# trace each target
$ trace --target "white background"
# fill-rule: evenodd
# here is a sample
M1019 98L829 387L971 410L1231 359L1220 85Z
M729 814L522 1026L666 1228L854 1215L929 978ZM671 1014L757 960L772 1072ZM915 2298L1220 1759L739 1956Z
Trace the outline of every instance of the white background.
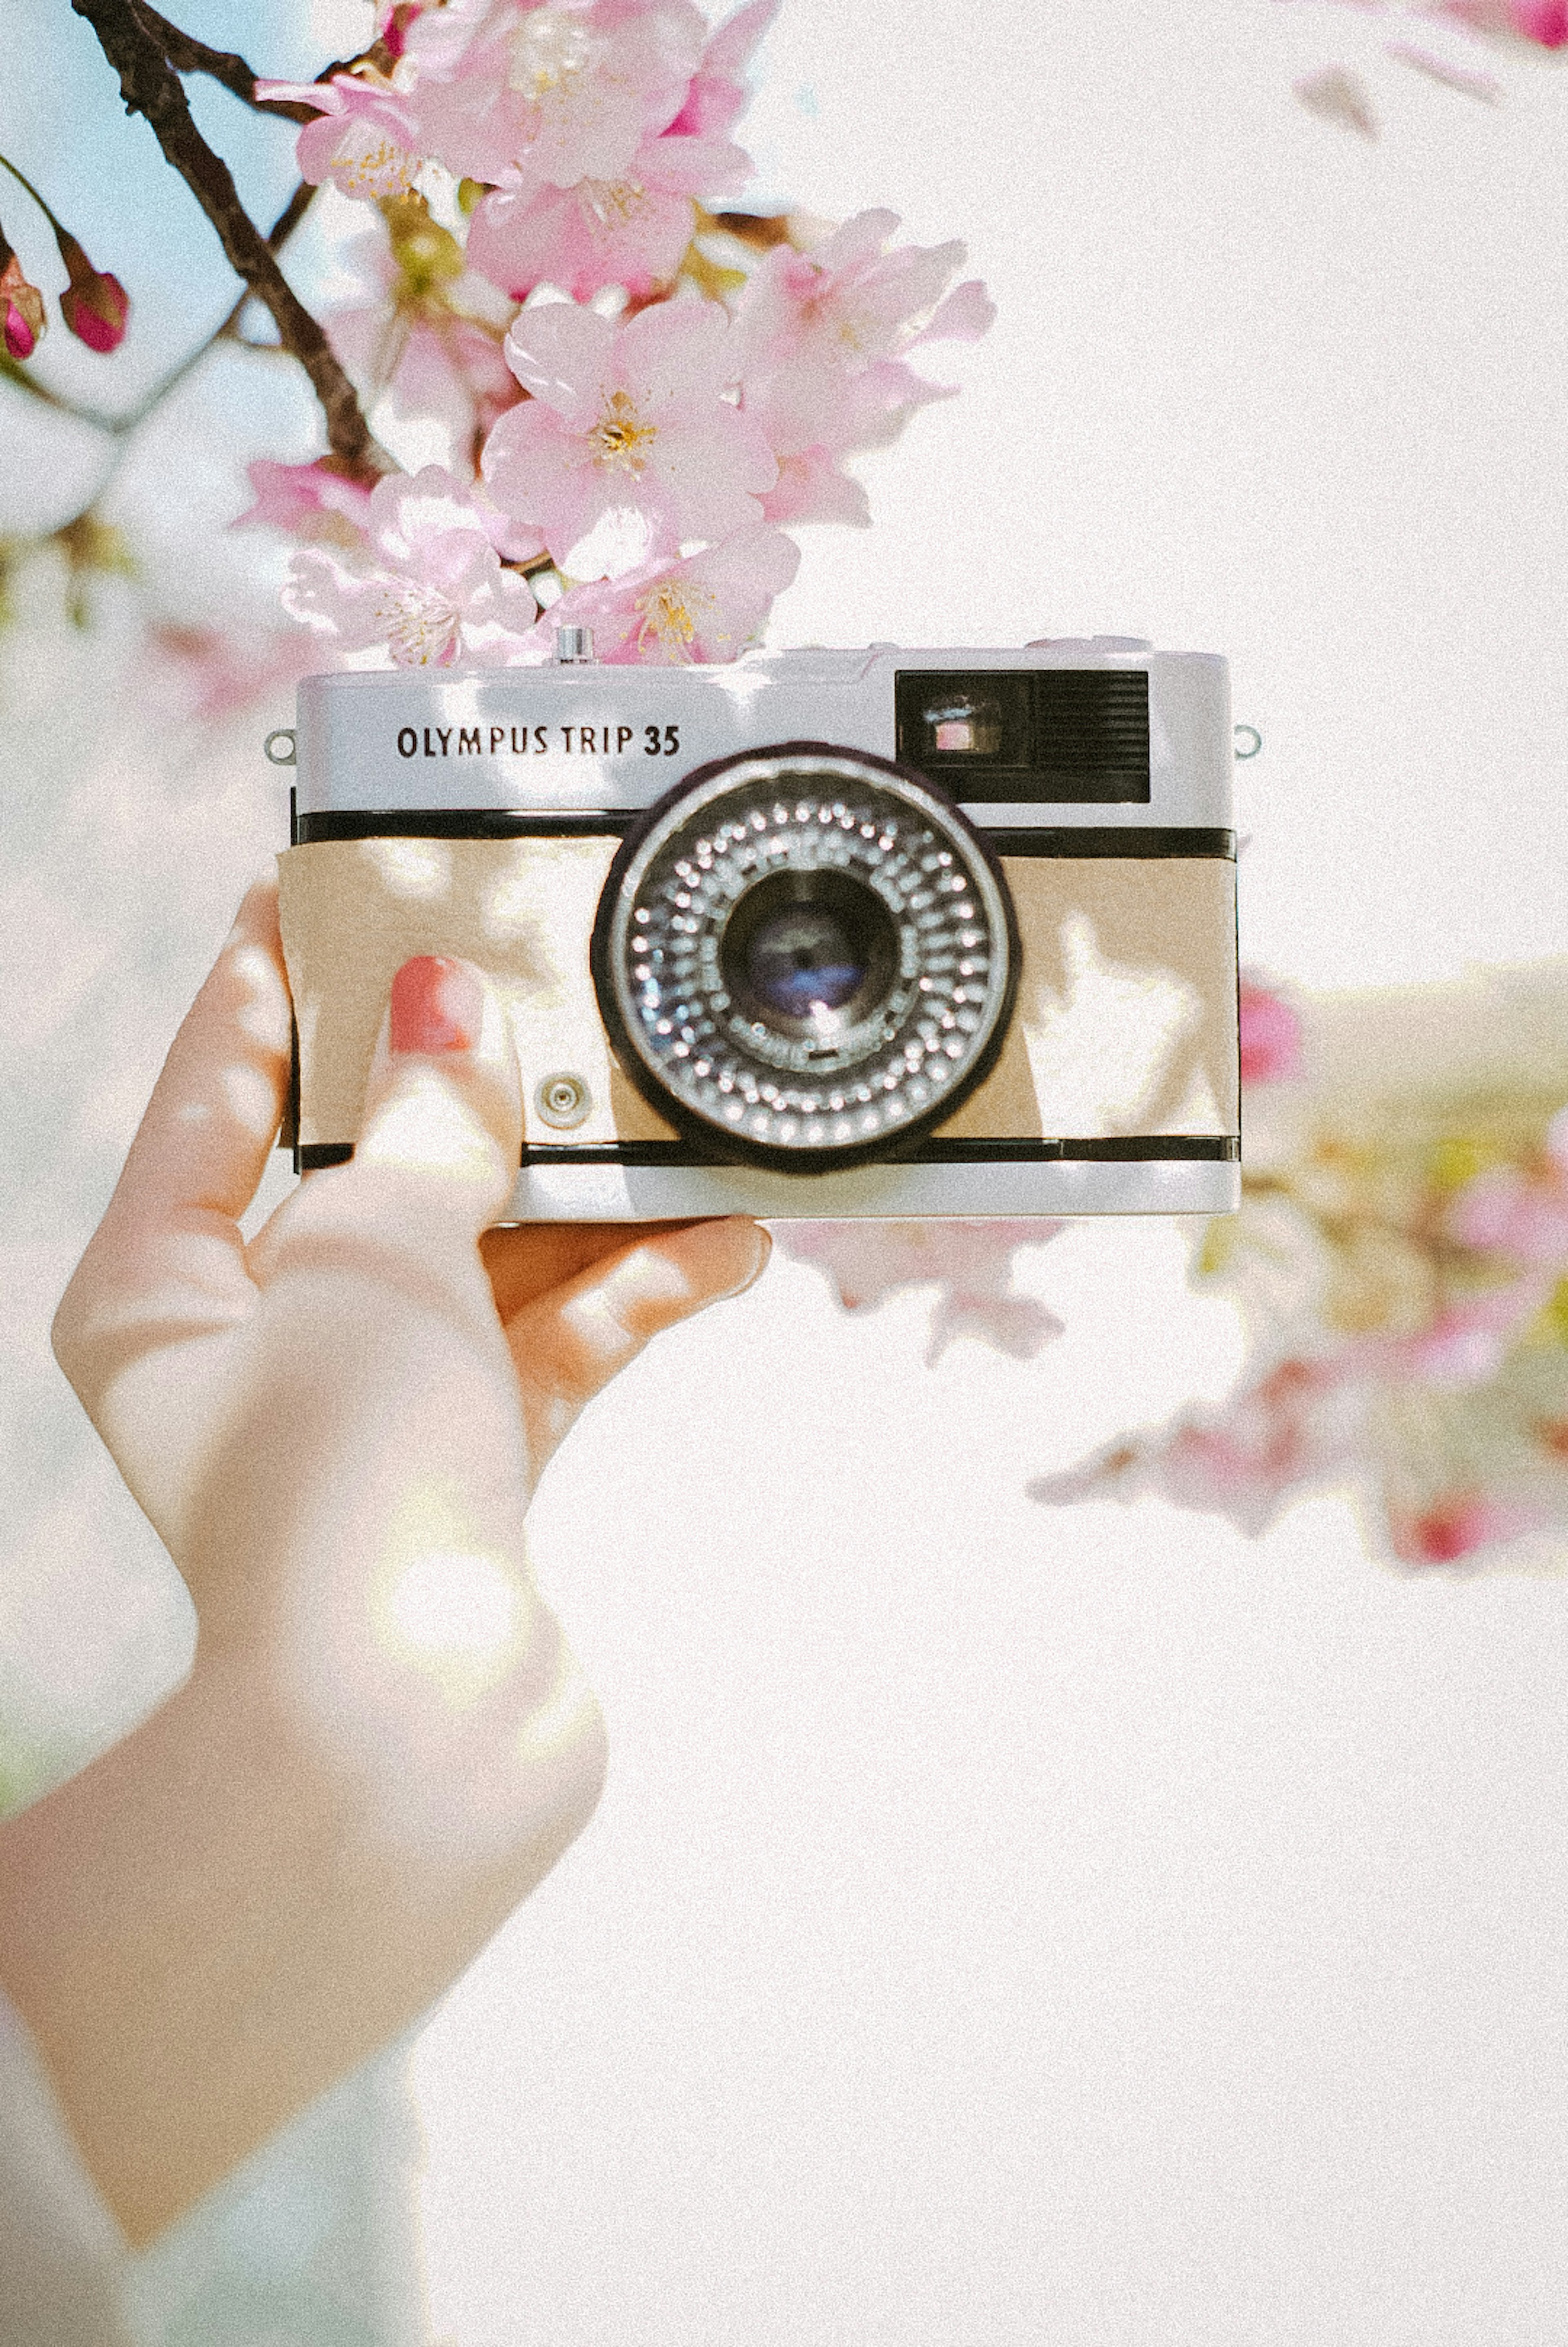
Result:
M1159 1225L1076 1230L1021 1265L1069 1333L1027 1367L964 1343L928 1372L921 1296L846 1320L813 1272L779 1261L751 1296L663 1341L571 1437L540 1498L535 1555L609 1715L613 1776L595 1825L429 2025L416 2064L429 2140L426 2255L437 2330L469 2347L1558 2347L1568 2323L1564 2237L1564 1607L1553 1578L1396 1573L1369 1556L1348 1499L1308 1501L1260 1544L1158 1505L1047 1513L1023 1497L1025 1480L1227 1380L1240 1356L1229 1308L1187 1295L1182 1235ZM1244 952L1281 977L1328 987L1427 978L1563 948L1568 77L1505 60L1506 105L1489 110L1379 58L1376 18L1266 0L1084 0L1049 10L945 0L902 11L786 0L748 130L768 191L830 217L887 203L921 241L962 234L1002 312L984 346L930 358L965 387L867 467L874 529L815 534L772 641L993 642L1105 630L1227 652L1265 754L1242 774ZM9 1246L25 1389L53 1429L53 1517L22 1541L24 1597L120 1557L126 1614L176 1640L178 1613L128 1501L77 1456L40 1346L47 1305L188 992L272 818L253 762L157 798L163 863L188 858L167 949L140 966L109 1042L87 1019L84 959L114 917L113 858L156 761L121 747L84 753L79 785L112 812L53 863L13 805L34 895L10 997L102 1146L68 1212L40 1205ZM1291 77L1331 57L1365 58L1385 132L1369 146L1299 110ZM221 503L190 438L140 457L121 493L153 514L181 487ZM66 653L13 682L9 712L64 712L92 674ZM159 898L142 848L130 909Z

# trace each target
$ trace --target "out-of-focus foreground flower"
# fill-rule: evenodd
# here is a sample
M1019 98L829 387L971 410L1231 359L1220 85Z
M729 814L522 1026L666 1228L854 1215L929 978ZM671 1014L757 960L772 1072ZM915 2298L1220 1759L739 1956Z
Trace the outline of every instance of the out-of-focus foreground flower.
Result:
M1483 61L1489 51L1496 55L1553 53L1568 46L1568 0L1334 0L1335 5L1352 7L1362 18L1378 18L1380 55L1461 95L1494 106L1502 101L1504 87ZM1302 77L1295 85L1297 97L1311 111L1370 140L1380 136L1379 117L1363 76L1340 63L1329 64Z
M1252 1533L1265 1530L1291 1498L1315 1486L1357 1481L1369 1502L1380 1542L1411 1566L1481 1557L1534 1533L1532 1554L1568 1530L1568 963L1480 973L1461 984L1292 1004L1250 980L1253 1067L1246 1100L1243 1210L1210 1225L1196 1276L1236 1296L1251 1330L1249 1365L1227 1405L1120 1438L1078 1467L1033 1482L1032 1495L1053 1503L1159 1492L1178 1505L1218 1512Z
M776 1240L785 1253L823 1270L845 1309L852 1312L874 1307L897 1290L932 1284L938 1288L926 1360L933 1365L955 1337L970 1334L1018 1358L1033 1358L1048 1340L1063 1333L1063 1323L1035 1298L1017 1293L1013 1286L1013 1261L1019 1247L1046 1243L1064 1226L1060 1220L792 1222L776 1225Z

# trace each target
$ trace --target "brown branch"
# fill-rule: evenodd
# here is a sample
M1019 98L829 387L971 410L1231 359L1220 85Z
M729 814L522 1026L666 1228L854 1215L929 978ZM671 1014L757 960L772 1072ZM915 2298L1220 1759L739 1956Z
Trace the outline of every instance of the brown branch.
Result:
M256 98L257 76L239 54L215 50L171 24L143 0L130 0L130 9L142 30L157 43L167 61L180 74L202 73L219 83L244 104L266 115L278 114L302 123L316 119L316 109L297 104L268 103Z
M144 30L157 42L168 63L180 74L202 73L218 81L243 103L267 116L276 115L304 124L317 118L318 110L305 104L260 100L255 94L258 77L241 56L211 48L167 20L145 0L128 0L133 12ZM333 60L313 78L322 84L366 61L387 67L393 61L383 42L380 40L356 56Z
M180 173L215 229L233 269L273 318L282 344L303 366L321 404L331 450L357 478L373 478L389 464L371 433L351 384L331 349L321 328L287 282L265 237L245 211L226 163L208 146L194 124L182 85L155 36L138 21L134 0L71 0L72 9L92 26L107 57L117 73L127 111L145 116L168 161Z

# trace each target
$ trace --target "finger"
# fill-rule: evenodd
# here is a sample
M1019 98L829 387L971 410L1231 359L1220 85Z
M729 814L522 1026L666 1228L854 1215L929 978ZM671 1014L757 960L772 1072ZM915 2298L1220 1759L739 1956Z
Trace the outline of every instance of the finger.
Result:
M82 1397L124 1359L155 1343L229 1324L250 1309L254 1297L237 1222L260 1181L280 1119L289 1074L290 1004L279 936L276 880L267 878L249 889L217 961L177 1034L105 1216L62 1301L55 1325L56 1353Z
M691 1226L687 1223L640 1223L505 1224L492 1227L482 1235L479 1251L490 1278L499 1317L504 1324L535 1298L562 1286L606 1258L624 1252L642 1241Z
M397 971L368 1083L365 1113L351 1162L310 1176L250 1246L250 1268L262 1286L303 1266L390 1276L408 1293L416 1287L430 1300L460 1288L469 1305L482 1289L484 1318L494 1329L495 1316L476 1249L476 1240L506 1203L515 1184L522 1133L521 1085L509 1021L498 994L474 965L447 958L418 957Z
M507 1320L504 1331L518 1374L534 1469L536 1473L585 1403L639 1353L653 1336L712 1304L744 1292L760 1276L772 1248L765 1228L743 1216L672 1227L667 1226L607 1256L561 1288L536 1297Z

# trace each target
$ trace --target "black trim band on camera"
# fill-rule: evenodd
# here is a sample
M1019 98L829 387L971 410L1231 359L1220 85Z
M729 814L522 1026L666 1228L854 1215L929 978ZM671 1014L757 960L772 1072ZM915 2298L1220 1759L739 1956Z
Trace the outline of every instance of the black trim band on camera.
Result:
M1236 1135L1157 1135L1104 1139L978 1140L930 1139L881 1161L891 1171L901 1164L1195 1162L1239 1163L1241 1143ZM521 1167L577 1164L638 1167L740 1168L747 1161L701 1150L686 1141L651 1141L616 1143L524 1145L520 1155ZM293 1150L295 1174L322 1170L349 1162L354 1153L352 1143L300 1145Z
M996 856L1003 857L1194 858L1236 860L1236 832L1221 827L1117 826L994 826L972 817Z
M383 837L427 837L496 839L603 836L623 838L646 810L615 811L431 810L391 809L295 813L291 824L292 846ZM1232 829L1193 826L994 826L973 815L970 821L997 856L1235 859L1237 836Z
M536 812L524 810L385 808L374 810L333 810L297 815L293 822L293 846L385 837L420 837L504 840L532 837L624 836L642 811L616 812L597 810Z

